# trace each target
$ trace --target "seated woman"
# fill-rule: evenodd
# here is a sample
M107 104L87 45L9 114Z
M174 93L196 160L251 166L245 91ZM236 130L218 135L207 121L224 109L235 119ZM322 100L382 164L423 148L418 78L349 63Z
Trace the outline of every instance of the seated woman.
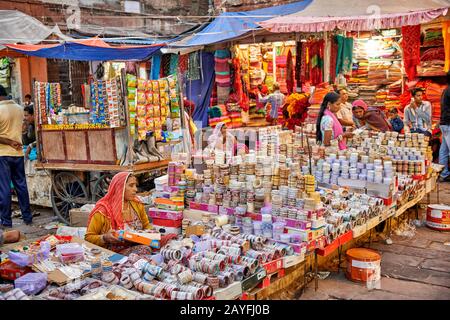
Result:
M363 100L357 100L353 102L352 107L353 117L353 121L357 128L365 129L369 129L365 121L364 116L364 115L367 110L367 106Z
M362 100L357 100L352 103L353 108L353 112L355 123L359 129L365 126L365 128L371 130L384 132L388 131L392 131L392 127L390 123L387 119L384 113L377 108L373 107L373 108L367 106L367 104Z
M153 229L146 214L144 205L136 198L137 190L137 178L128 172L120 172L113 177L107 193L103 198L99 200L90 214L88 222L87 232L85 236L85 240L97 245L104 247L124 255L128 255L133 252L140 254L150 254L152 250L149 246L136 245L127 241L121 241L113 235L113 230L135 230L137 231ZM177 236L173 234L169 234L161 237L161 247L169 240Z
M222 151L227 152L232 156L241 153L248 153L249 151L247 146L243 143L239 143L237 138L233 134L227 130L227 126L225 122L220 122L215 126L213 133L209 136L207 149L210 153L214 150L218 150Z
M332 140L338 140L339 150L344 150L347 148L345 138L352 138L352 132L344 132L343 128L338 119L336 115L340 108L340 96L335 92L328 92L325 96L320 109L316 126L316 137L317 141L325 146L330 146Z

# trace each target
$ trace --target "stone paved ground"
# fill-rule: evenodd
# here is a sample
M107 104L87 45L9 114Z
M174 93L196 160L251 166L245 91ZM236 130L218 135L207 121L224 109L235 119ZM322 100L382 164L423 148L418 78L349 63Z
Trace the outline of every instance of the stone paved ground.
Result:
M299 300L326 300L333 299L375 300L379 299L388 300L394 299L407 300L450 300L450 233L434 231L425 227L418 227L413 238L392 235L393 244L388 245L381 239L372 243L370 247L377 250L382 254L381 271L381 289L368 290L365 285L347 280L343 272L333 272L324 280L319 280L319 289L315 291L313 282L309 284L304 294L300 296ZM450 204L450 183L440 184L440 203ZM434 191L430 197L430 203L437 203L437 195ZM425 210L420 210L420 218L424 219ZM427 200L426 196L423 202L425 208Z

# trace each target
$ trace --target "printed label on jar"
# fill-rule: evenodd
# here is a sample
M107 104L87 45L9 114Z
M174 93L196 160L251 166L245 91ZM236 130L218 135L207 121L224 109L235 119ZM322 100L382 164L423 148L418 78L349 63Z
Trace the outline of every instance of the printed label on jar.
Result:
M355 260L352 260L352 266L357 268L366 269L375 269L380 266L380 261L376 262L367 262Z

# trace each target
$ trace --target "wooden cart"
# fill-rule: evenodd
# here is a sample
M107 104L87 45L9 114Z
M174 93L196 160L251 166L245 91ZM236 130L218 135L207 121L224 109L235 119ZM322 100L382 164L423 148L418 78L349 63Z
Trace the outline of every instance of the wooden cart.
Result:
M69 209L76 208L88 203L94 203L106 194L110 182L115 173L125 171L137 174L166 170L169 160L131 165L120 165L117 149L125 144L122 137L126 137L126 128L108 128L106 129L77 129L71 130L63 129L51 130L39 129L38 138L40 150L40 160L36 163L36 168L50 171L52 180L51 201L54 212L62 221L69 223Z

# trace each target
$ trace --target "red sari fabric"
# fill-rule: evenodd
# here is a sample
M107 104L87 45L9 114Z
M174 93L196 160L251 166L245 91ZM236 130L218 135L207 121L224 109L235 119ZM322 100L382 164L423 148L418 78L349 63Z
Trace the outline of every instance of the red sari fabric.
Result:
M415 79L417 75L417 71L416 67L420 62L420 39L421 35L420 30L420 25L413 26L402 26L402 35L403 39L402 42L403 56L405 71L407 75L409 82Z

